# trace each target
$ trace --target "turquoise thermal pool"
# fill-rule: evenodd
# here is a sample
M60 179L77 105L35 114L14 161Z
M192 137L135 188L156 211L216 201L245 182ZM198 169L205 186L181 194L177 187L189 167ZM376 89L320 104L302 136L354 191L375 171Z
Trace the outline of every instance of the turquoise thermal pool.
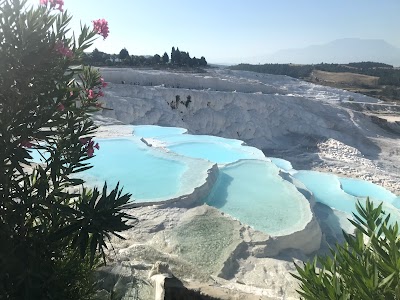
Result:
M127 137L96 139L101 147L91 161L93 168L83 172L80 176L90 185L102 186L105 180L111 188L119 182L124 187L124 191L131 193L135 202L157 203L179 199L183 201L192 195L227 214L256 229L272 235L286 235L303 229L312 219L311 203L298 189L299 184L313 193L316 201L324 204L339 212L350 214L355 211L355 204L358 200L362 202L369 196L376 203L384 202L384 210L392 214L396 220L400 220L400 198L381 187L365 181L343 178L330 174L311 171L295 171L289 162L280 158L266 158L261 150L245 145L242 141L204 135L189 135L185 129L145 125L146 126L131 126L133 136ZM216 176L216 180L212 182L205 194L198 194L199 187L204 186L211 175ZM37 154L33 153L33 160L40 162ZM215 163L219 167L215 173Z
M400 211L395 207L394 203L396 196L380 186L365 181L346 178L341 178L334 175L313 171L298 171L293 174L293 177L299 180L314 194L316 201L335 209L346 213L350 215L356 212L356 205L357 201L364 203L368 197L377 205L383 202L383 208L385 212L391 214L394 220L400 221Z
M224 145L219 143L197 142L189 142L168 146L168 149L176 153L184 156L188 156L208 160L220 164L224 164L234 162L243 159L251 159L255 156L248 152L242 151L228 145Z
M241 160L241 161L221 167L218 180L208 198L207 203L238 219L245 224L251 224L251 226L258 230L279 235L290 234L293 228L299 228L312 218L307 199L302 194L298 192L295 186L279 176L279 168L271 162L256 160Z
M101 148L95 152L95 156L91 160L92 168L79 174L79 177L85 180L88 185L100 187L106 182L109 188L114 188L119 181L125 193L131 193L135 202L156 202L165 201L184 196L193 193L194 188L203 184L207 176L208 170L212 167L212 163L188 157L184 157L155 148L149 147L136 137L123 137L119 138L96 139ZM34 161L41 162L42 158L37 151L32 151L31 155ZM42 155L46 158L46 154Z
M392 203L397 196L382 187L366 181L348 178L339 178L340 183L343 190L348 194L358 197L366 197L368 196L377 199L382 199L388 201Z
M95 156L92 161L94 167L84 172L84 178L92 184L101 185L105 180L111 188L121 181L125 191L133 194L136 199L140 201L153 200L172 197L179 191L181 178L188 169L187 164L180 160L168 158L158 153L154 153L155 151L132 140L125 139L98 140L101 145L101 151L97 151ZM154 189L153 181L157 184Z

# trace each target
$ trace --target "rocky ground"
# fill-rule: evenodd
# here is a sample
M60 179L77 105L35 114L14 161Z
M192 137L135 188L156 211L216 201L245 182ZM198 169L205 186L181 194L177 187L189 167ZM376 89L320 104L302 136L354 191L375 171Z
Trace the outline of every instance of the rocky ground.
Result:
M303 255L296 251L280 254L278 258L256 257L253 252L256 243L266 237L254 231L249 227L223 215L217 210L206 205L197 207L189 209L177 208L170 208L144 207L128 211L139 218L138 225L124 234L126 240L112 239L113 247L108 256L109 260L109 265L101 270L107 273L102 286L102 294L111 289L118 291L118 280L129 283L139 282L136 286L141 299L154 299L152 285L148 276L151 269L156 262L160 261L168 264L173 275L181 280L186 287L200 291L204 294L221 299L296 299L297 281L289 274L296 271L292 260L300 261L296 258L307 259ZM116 278L114 285L110 284L110 277ZM124 294L134 293L131 291L124 289Z
M399 159L400 149L400 142L396 140L376 139L382 149L381 157L375 160L371 159L364 155L356 148L347 145L334 139L328 139L324 141L317 142L315 147L298 147L284 150L274 151L268 150L264 151L267 156L274 156L285 159L291 162L294 168L298 170L312 170L330 173L340 176L359 179L368 181L384 187L396 195L400 195L400 163Z
M318 144L318 155L322 162L317 166L313 167L313 169L336 174L340 176L360 179L372 182L385 188L398 195L400 194L400 179L399 164L398 160L394 158L391 152L395 151L398 157L400 149L399 141L397 141L397 145L393 143L389 151L389 156L383 164L382 159L376 161L367 159L361 152L338 141L333 140L329 140L324 143ZM380 143L383 148L387 141L381 141ZM390 160L393 165L387 165Z

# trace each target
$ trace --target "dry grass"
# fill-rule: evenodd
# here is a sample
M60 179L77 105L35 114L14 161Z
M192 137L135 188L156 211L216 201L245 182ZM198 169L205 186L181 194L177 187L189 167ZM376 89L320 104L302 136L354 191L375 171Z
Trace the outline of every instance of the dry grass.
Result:
M314 70L309 78L314 82L318 82L323 83L323 82L349 86L357 86L374 87L378 87L378 81L379 77L365 75L353 73L327 72L326 71Z

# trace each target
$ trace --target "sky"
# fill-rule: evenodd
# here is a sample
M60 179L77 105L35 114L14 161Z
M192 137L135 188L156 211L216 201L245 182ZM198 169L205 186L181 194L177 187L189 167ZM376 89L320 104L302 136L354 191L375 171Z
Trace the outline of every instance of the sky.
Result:
M72 28L78 32L80 22L90 24L92 20L103 18L109 22L110 34L106 40L99 38L93 46L106 53L117 53L125 47L131 55L153 55L157 53L161 55L165 52L170 54L172 46L178 47L182 51L186 51L197 57L205 56L208 62L219 63L228 62L240 58L259 56L290 48L302 48L307 46L327 43L336 39L347 38L382 39L400 48L400 0L250 0L115 0L111 1L101 0L64 0L64 7L73 17ZM40 0L27 0L31 4L36 3Z

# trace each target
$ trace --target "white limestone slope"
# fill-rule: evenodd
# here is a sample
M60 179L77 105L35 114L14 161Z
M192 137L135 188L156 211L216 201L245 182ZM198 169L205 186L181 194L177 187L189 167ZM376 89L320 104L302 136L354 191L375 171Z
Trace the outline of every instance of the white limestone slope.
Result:
M398 142L399 134L374 121L365 111L374 110L384 110L386 115L391 109L400 111L400 107L380 103L378 99L338 89L316 85L289 77L221 69L212 69L205 73L199 74L145 70L103 68L101 71L109 86L105 91L105 105L112 109L103 111L101 118L110 117L127 124L153 124L186 128L190 133L215 135L223 137L239 139L264 151L267 155L280 157L291 161L297 169L312 168L320 170L333 170L337 173L362 179L371 176L373 182L384 186L396 194L400 194L400 185L394 184L400 181L400 146ZM331 138L345 145L358 149L360 153L380 168L370 168L351 161L342 162L337 158L327 158L318 154L318 144ZM350 167L358 171L349 175L345 168ZM189 95L191 100L187 108L184 104ZM176 108L177 95L180 100Z
M358 102L377 102L376 99L327 87L318 86L284 76L261 75L249 72L239 72L220 70L204 75L155 71L143 71L112 69L103 69L102 73L106 81L112 82L106 92L106 105L114 110L103 112L104 116L115 118L127 124L154 124L187 128L192 133L207 134L240 139L260 149L273 148L299 141L295 137L334 138L354 147L359 148L369 144L365 137L368 133L364 129L364 123L372 123L363 115L340 106L341 102L346 101L350 95ZM187 107L180 102L176 109L171 108L171 102L176 101L176 95L184 103L189 95L191 101ZM122 79L126 84L121 84Z

